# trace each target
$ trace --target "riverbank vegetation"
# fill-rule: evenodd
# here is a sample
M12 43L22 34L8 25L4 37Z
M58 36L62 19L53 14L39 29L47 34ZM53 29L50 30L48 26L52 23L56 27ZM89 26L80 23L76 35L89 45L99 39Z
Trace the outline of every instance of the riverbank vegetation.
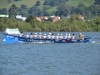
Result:
M89 32L93 31L92 32L98 31L96 32L100 31L100 16L96 17L92 18L94 19L88 20L88 19L84 21L82 21L82 20L78 18L78 15L74 15L72 16L68 19L63 18L56 22L54 23L50 21L52 20L44 20L41 22L37 21L34 16L32 16L27 17L26 21L24 22L20 20L18 20L14 18L0 18L0 31L3 31L7 28L19 28L20 31L36 31L41 32L39 31L44 32L42 31L46 32L55 31L66 32L64 31L71 32L78 32L80 31ZM31 20L30 18L31 17Z

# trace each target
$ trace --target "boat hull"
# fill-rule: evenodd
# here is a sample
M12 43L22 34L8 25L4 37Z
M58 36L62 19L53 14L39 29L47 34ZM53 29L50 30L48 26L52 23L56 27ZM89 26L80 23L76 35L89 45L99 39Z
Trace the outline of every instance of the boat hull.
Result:
M21 37L17 35L13 35L5 34L5 43L23 43L28 42L32 43L30 42L35 43L91 43L91 37L84 38L84 40L76 39L77 40L67 39L37 39L31 38Z

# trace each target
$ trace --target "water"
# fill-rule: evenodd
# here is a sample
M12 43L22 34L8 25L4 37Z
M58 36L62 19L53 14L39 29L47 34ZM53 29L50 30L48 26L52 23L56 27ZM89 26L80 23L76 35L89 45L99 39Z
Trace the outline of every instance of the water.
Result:
M4 35L0 33L0 67L0 75L100 75L100 33L98 32L90 32L92 33L87 32L83 32L84 34L92 36L93 38L94 43L90 44L72 44L74 43L66 44L29 44L4 44L3 40L4 36ZM79 34L78 32L75 34Z

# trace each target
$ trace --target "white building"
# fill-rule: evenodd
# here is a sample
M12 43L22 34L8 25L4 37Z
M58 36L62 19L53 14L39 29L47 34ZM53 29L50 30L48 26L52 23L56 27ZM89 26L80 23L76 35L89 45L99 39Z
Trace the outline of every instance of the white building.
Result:
M22 17L21 15L17 15L16 18L18 19L22 19L20 20L25 21L26 19L26 17Z

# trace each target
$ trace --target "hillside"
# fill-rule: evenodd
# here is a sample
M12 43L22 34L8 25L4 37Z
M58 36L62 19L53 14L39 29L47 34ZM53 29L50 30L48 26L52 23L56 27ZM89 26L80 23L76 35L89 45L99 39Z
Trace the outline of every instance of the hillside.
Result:
M33 5L37 2L35 1L39 1L37 0L23 0L16 2L12 0L12 1L9 5L7 1L8 0L0 0L0 9L5 8L10 8L11 5L14 4L18 7L20 7L21 4L23 4L27 5L28 8L33 7L31 6L35 6ZM92 3L96 0L70 0L69 3L71 5L77 7L78 3L81 2L85 4L86 6L90 6L92 4L94 4ZM38 0L41 2L41 6L43 7L43 4L44 0ZM54 8L55 10L55 6L52 10L52 8L48 10L51 12L51 11L55 11ZM67 2L66 4L68 4Z
M14 4L18 7L20 7L21 4L23 4L27 5L28 8L32 7L32 5L33 7L36 2L37 1L39 0L22 0L17 2L12 0L12 1L9 5L7 1L8 0L0 0L0 9L5 8L10 8L11 5ZM41 4L43 4L44 0L40 0Z
M95 0L71 0L67 1L63 0L61 1L66 1L62 3L66 3L62 5L60 1L61 0L45 0L47 1L43 0L21 0L17 1L13 0L0 0L0 11L1 9L0 13L6 14L7 11L4 9L1 8L5 8L9 9L12 5L13 4L15 4L20 10L18 12L18 14L25 16L30 15L28 14L32 14L36 16L45 15L60 15L58 16L64 15L64 16L69 13L68 6L70 5L71 16L73 13L80 14L84 15L82 14L84 14L88 16L89 17L89 13L91 10L91 14L94 16L95 15L99 15L99 11L100 11L99 9L100 7L94 6L93 8L93 5L91 4L93 4ZM23 7L20 8L21 4L22 5L24 5L23 4L27 6L27 9L24 9ZM38 4L40 5L34 6L35 5L37 1L41 2ZM79 4L82 4L83 4L83 6L81 5L81 8L80 6L78 7ZM96 10L97 13L94 13L95 10ZM10 1L12 2L7 2ZM89 8L90 10L87 9ZM94 8L95 8L95 9L91 9ZM91 6L92 5L92 8ZM88 12L88 15L87 14Z

